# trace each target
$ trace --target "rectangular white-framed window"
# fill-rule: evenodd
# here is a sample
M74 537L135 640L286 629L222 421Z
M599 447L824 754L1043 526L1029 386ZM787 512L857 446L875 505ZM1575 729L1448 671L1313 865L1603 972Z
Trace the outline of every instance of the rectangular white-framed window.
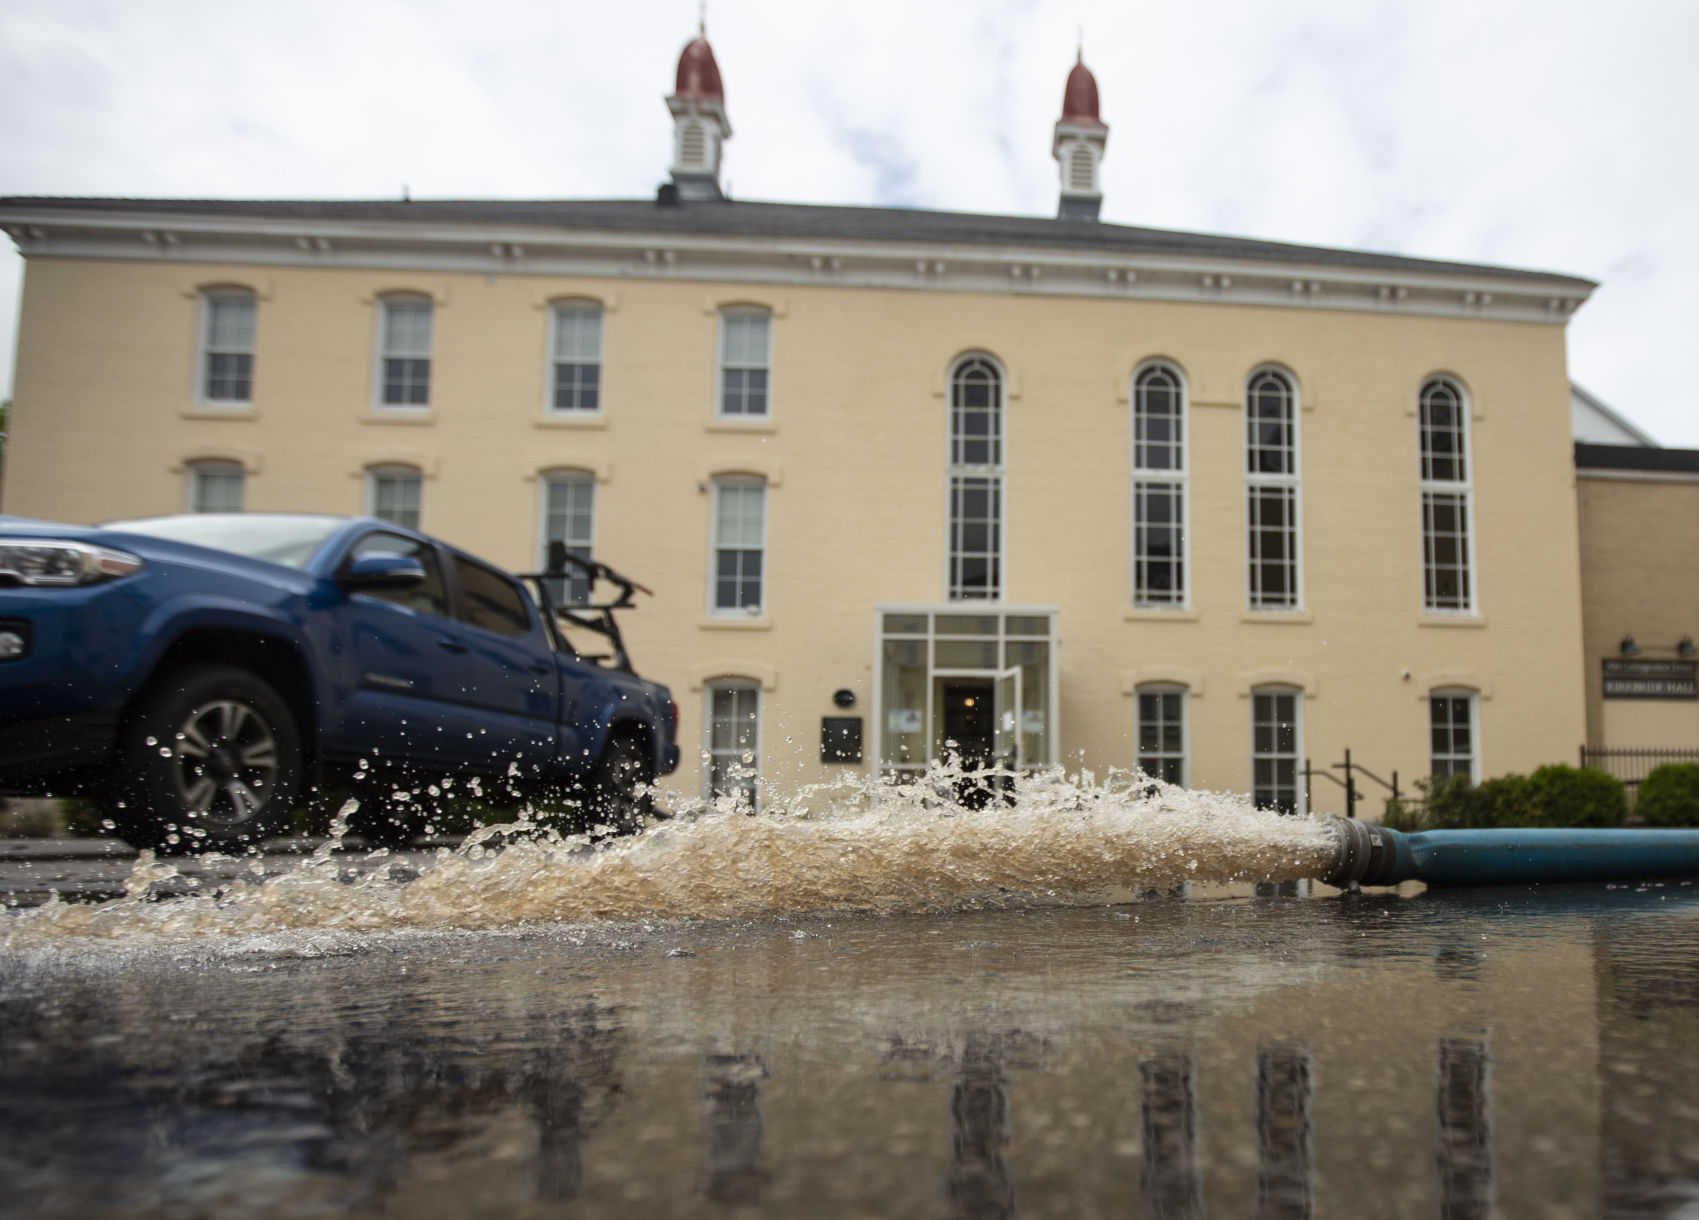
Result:
M1419 404L1419 435L1423 556L1424 610L1429 613L1467 615L1477 614L1472 509L1471 463L1468 448L1468 403L1462 388L1449 378L1436 377L1422 385Z
M256 308L255 294L245 289L210 289L202 295L202 351L200 385L200 400L210 405L247 406L252 404Z
M1430 773L1434 776L1462 775L1472 782L1478 778L1477 734L1475 730L1476 706L1474 693L1466 690L1436 690L1431 693L1429 700L1430 724Z
M388 408L420 409L429 407L433 334L433 305L428 297L407 295L382 298L380 304L379 405Z
M1132 602L1137 607L1182 608L1188 604L1187 561L1187 524L1188 492L1185 425L1185 386L1179 371L1159 362L1141 369L1134 377L1132 400Z
M1138 766L1149 776L1179 786L1186 786L1187 738L1186 726L1187 692L1185 687L1166 685L1139 686L1136 693Z
M1300 776L1302 691L1290 688L1271 687L1252 689L1252 799L1256 807L1275 810L1284 814L1301 812Z
M1298 432L1299 406L1295 382L1282 370L1267 368L1256 371L1248 382L1246 396L1247 605L1252 610L1296 611L1302 608L1300 547L1301 543L1301 511Z
M417 468L398 465L371 467L367 472L367 511L369 515L412 529L420 529L422 506L422 475Z
M574 415L592 415L601 411L603 310L599 304L589 301L569 301L555 303L551 309L551 378L549 408L550 412Z
M734 679L723 679L707 683L705 690L704 751L708 757L703 779L704 796L710 800L723 796L733 796L753 811L759 802L760 746L760 686L757 682Z
M1001 475L957 475L949 479L950 515L948 596L950 600L997 600L1001 598L1002 556L1003 482Z
M595 478L591 473L579 471L560 471L547 474L541 479L541 540L542 564L546 566L549 544L558 541L564 545L568 554L587 561L593 558L595 511ZM561 581L550 581L550 595L557 605L583 605L589 603L593 582L586 574L570 568L568 573Z
M766 418L770 416L771 312L750 306L722 309L719 315L719 348L716 413L719 417L735 419Z
M188 508L191 513L232 513L244 511L246 471L240 462L222 460L205 460L190 463L188 467Z
M765 612L766 483L760 477L728 476L713 480L710 597L710 612L716 615L745 615L757 618Z

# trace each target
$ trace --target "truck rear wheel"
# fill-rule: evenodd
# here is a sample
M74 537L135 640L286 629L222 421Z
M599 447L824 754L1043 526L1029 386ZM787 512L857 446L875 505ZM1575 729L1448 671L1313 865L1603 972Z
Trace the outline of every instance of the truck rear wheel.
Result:
M132 843L170 851L223 850L256 846L264 839L288 832L303 771L299 730L287 704L270 685L248 670L221 664L198 664L178 669L157 680L133 709L121 732L111 814Z

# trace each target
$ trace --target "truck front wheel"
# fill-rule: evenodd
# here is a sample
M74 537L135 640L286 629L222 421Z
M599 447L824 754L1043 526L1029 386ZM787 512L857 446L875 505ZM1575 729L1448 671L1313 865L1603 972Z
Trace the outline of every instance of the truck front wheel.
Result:
M250 847L288 830L303 771L299 730L287 704L269 684L247 670L225 665L203 664L176 669L155 682L129 715L121 735L112 814L135 845L183 851Z

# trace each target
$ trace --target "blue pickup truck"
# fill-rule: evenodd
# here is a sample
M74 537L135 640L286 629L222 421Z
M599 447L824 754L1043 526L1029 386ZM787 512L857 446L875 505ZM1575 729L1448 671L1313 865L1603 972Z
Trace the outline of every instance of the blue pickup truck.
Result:
M666 688L633 674L612 611L629 606L634 583L584 560L567 576L560 546L533 586L438 540L378 519L300 514L205 514L113 522L93 529L0 516L0 794L90 795L133 844L186 849L242 847L288 830L294 808L310 790L363 782L373 791L444 776L486 776L482 788L574 796L588 824L635 830L648 812L647 786L678 766L677 709ZM622 587L618 602L581 604L598 576ZM602 655L582 654L573 644L588 638L602 643Z

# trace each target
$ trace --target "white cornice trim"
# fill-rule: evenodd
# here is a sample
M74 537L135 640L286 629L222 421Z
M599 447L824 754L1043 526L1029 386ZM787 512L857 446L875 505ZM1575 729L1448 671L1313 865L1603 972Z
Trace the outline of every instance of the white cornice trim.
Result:
M813 285L1030 296L1087 297L1316 309L1563 324L1592 291L1590 283L1558 277L1538 282L1481 272L1398 271L1306 262L948 242L901 242L567 229L558 226L118 213L0 207L0 221L25 257L61 257L399 271L676 280L716 284Z

